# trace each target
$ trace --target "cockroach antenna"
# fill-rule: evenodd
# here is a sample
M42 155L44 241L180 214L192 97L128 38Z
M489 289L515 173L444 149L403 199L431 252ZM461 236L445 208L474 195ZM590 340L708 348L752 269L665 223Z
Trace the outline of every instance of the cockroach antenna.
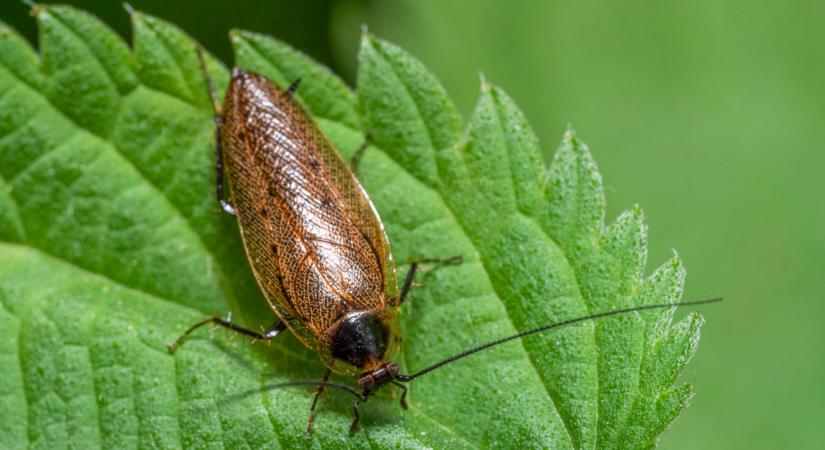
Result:
M232 395L221 400L220 403L229 403L247 398L254 395L273 390L289 387L314 386L335 388L346 392L363 401L365 399L364 395L352 386L344 383L315 379L309 380L295 380L284 382L273 383L267 384L255 389L250 389L234 395Z
M418 371L408 375L399 375L394 379L399 382L409 382L419 377L451 363L477 353L497 346L504 343L553 329L559 328L581 322L617 315L647 310L701 305L720 302L724 299L720 298L713 298L705 300L679 303L670 303L646 305L620 309L569 319L544 325L519 333L492 341L469 349L440 361Z
M722 302L723 298L714 298L705 300L676 303L667 303L637 306L598 313L550 323L519 333L476 346L435 363L409 375L397 374L390 374L375 380L373 386L365 386L358 380L364 391L359 391L356 387L343 383L328 380L329 372L325 373L325 378L321 380L295 380L268 384L258 388L248 390L221 400L222 404L244 399L253 395L285 387L306 386L319 386L313 401L313 408L307 425L306 434L310 436L315 410L314 406L321 391L328 387L347 392L356 398L353 408L354 419L350 427L350 433L354 432L359 420L358 405L367 401L369 397L386 384L392 384L402 389L401 404L403 408L407 409L406 402L407 388L404 384L451 363L482 351L490 349L504 343L547 331L590 320L595 320L606 317L648 310L694 306Z

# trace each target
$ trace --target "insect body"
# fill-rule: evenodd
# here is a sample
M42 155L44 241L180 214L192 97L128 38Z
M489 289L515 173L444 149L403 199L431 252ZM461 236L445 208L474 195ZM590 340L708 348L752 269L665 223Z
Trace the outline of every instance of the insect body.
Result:
M314 123L292 99L290 90L284 91L262 76L235 69L225 100L220 135L230 180L232 204L240 226L247 255L256 278L270 305L282 322L308 347L319 353L326 366L336 372L354 375L378 370L389 354L397 345L397 312L400 299L388 241L376 212L358 181Z
M210 79L206 76L215 105L215 118L218 134L216 149L216 195L223 211L237 216L248 260L258 283L278 320L261 334L215 316L195 324L169 346L172 352L195 329L210 322L257 339L270 340L287 328L308 347L318 353L327 370L322 380L304 380L277 385L310 385L319 387L310 407L307 431L310 435L318 394L327 387L336 387L355 395L353 431L358 423L357 406L383 385L392 384L402 388L401 405L405 407L406 383L454 361L518 338L577 322L646 309L672 307L676 304L649 305L605 312L545 325L478 346L408 375L399 374L399 367L391 358L400 341L398 323L399 307L408 295L419 263L457 263L461 257L413 261L399 291L388 239L376 211L352 170L339 157L318 127L292 98L297 82L284 91L261 75L235 69L222 108L218 107ZM332 372L357 377L361 390L327 380ZM231 187L230 202L224 198L224 171Z
M414 261L400 293L388 240L376 210L354 174L334 150L325 136L292 97L298 82L283 90L261 75L235 68L222 108L215 107L218 138L216 149L216 193L222 210L237 217L246 253L255 277L278 320L262 334L213 316L193 326L169 347L174 350L185 337L201 325L213 323L259 339L271 339L287 328L308 347L318 353L328 370L323 379L329 378L330 371L359 377L359 383L367 392L395 379L399 366L389 359L399 344L398 309L410 290L419 262L457 262L460 258ZM224 171L229 176L230 202L224 199ZM307 432L311 430L313 402Z

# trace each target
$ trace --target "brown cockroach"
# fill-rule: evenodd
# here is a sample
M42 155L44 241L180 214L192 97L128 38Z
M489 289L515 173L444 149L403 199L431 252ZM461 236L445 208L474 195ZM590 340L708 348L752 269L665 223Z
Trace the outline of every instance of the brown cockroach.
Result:
M344 390L356 396L350 433L357 429L359 404L380 388L390 383L402 389L401 406L406 408L407 382L459 359L506 342L573 323L640 310L701 304L720 300L651 305L615 310L548 324L466 350L408 375L401 374L392 357L399 344L398 310L410 292L419 263L451 264L461 262L461 256L413 261L399 290L390 245L377 211L355 175L306 112L292 98L300 80L283 90L262 75L234 68L223 105L219 105L211 79L206 72L202 49L198 53L214 105L216 130L216 197L223 212L236 216L251 269L269 305L278 318L261 334L219 317L210 317L193 325L168 347L173 352L193 330L210 323L259 340L271 340L287 328L306 346L317 353L327 369L322 380L302 380L269 386L304 385L318 386L310 407L306 433L310 436L317 399L326 386ZM346 384L329 381L331 372L357 377L360 390ZM224 176L228 173L230 200L224 198ZM362 145L353 158L353 165L366 146Z

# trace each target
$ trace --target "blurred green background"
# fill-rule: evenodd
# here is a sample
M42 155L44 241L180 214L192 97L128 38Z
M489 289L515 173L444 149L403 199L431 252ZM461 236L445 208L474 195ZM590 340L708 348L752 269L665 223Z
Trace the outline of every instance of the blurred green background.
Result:
M548 158L570 123L591 148L606 180L610 218L637 202L644 207L650 227L650 271L677 250L688 266L687 299L724 296L728 302L701 310L707 319L699 352L682 378L696 384L697 397L660 442L666 449L753 448L819 448L825 440L825 328L820 324L825 312L825 278L819 273L825 250L825 178L820 175L825 159L822 145L825 122L825 3L806 1L777 2L736 0L587 2L433 1L189 1L133 0L132 6L177 24L231 65L232 58L226 31L235 27L271 34L307 52L352 82L360 24L417 55L440 78L465 116L471 111L479 90L479 73L505 89L525 111L541 140ZM129 38L129 21L119 2L79 1L63 1L90 11ZM4 0L4 19L34 40L35 30L25 6Z

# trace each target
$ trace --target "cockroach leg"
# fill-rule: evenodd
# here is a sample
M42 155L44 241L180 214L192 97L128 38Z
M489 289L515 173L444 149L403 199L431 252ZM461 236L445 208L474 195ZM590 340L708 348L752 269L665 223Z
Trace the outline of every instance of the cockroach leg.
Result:
M460 264L463 260L463 255L456 255L448 258L428 258L415 260L410 263L410 267L406 275L399 298L399 304L403 303L412 289L415 276L419 269L420 264L428 263L432 263L440 265L447 265Z
M402 394L400 400L400 405L402 409L408 409L407 396L408 390L407 386L403 384L396 381L392 381L392 384L402 389Z
M349 431L350 434L354 434L357 429L360 420L360 416L358 411L358 407L361 401L360 399L356 399L353 405L353 420L350 426Z
M169 353L174 353L184 340L193 332L197 329L203 326L211 323L218 327L226 328L240 334L253 338L253 340L271 340L287 327L279 320L271 326L263 334L240 326L229 321L216 316L205 319L193 325L174 341L168 345Z
M220 138L216 138L216 196L220 207L222 211L230 215L234 216L235 212L234 208L224 197L223 170L223 160L220 142ZM220 118L216 118L216 123L220 122Z
M262 334L265 340L270 340L276 337L279 333L287 328L286 323L280 320L276 320L272 325L265 330Z
M413 283L416 273L418 269L419 262L415 261L411 263L403 284L399 298L399 305L403 304L412 288Z
M199 63L206 82L215 118L219 118L221 116L221 112L220 102L213 82L207 71L205 56L205 51L199 43L196 46Z
M215 128L218 132L215 137L215 143L216 197L222 212L235 216L234 208L224 197L224 188L223 177L224 173L223 162L223 156L219 133L222 125L222 118L221 109L214 84L207 70L203 48L198 43L197 48L197 53L202 72L206 82L212 105Z
M298 78L293 81L285 92L286 97L291 98L297 90L298 86L300 85L301 79L302 78Z
M215 141L215 189L216 198L222 211L230 215L235 215L234 207L224 198L224 183L223 179L224 175L224 166L223 155L220 136L216 134ZM220 115L215 115L214 118L216 130L221 130L222 120Z
M305 434L308 438L312 436L312 428L314 421L316 411L316 407L319 397L324 393L326 389L326 385L320 385L314 394L309 413ZM326 383L331 375L331 370L327 369L322 380Z
M350 166L353 173L357 176L358 174L358 166L361 159L366 149L370 144L372 140L372 135L369 133L367 133L363 142L354 153L350 160Z

